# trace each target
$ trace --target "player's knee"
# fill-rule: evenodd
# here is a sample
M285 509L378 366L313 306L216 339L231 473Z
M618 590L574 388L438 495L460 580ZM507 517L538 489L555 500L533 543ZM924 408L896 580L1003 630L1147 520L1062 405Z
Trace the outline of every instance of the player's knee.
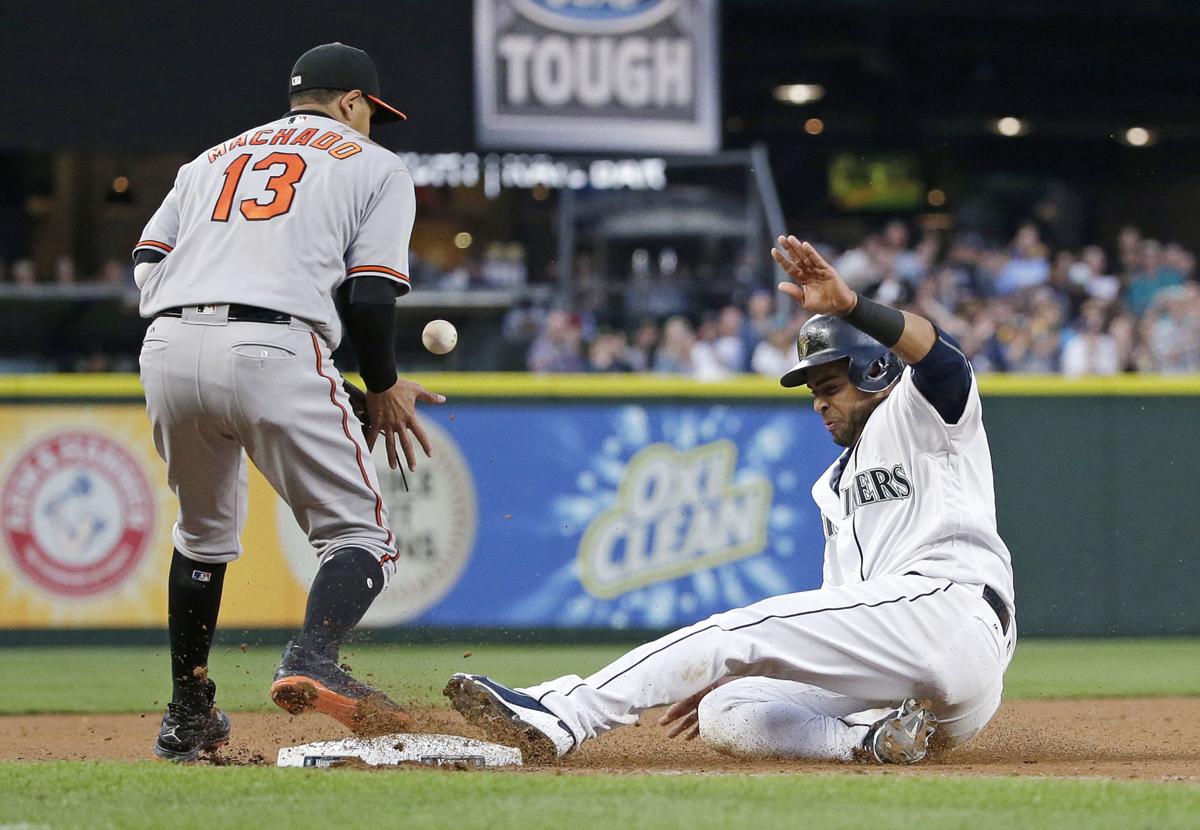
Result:
M380 566L382 579L380 590L386 590L395 572L397 557L395 549L385 545L377 544L358 538L334 539L326 545L319 559L319 563L323 565L331 559L338 556L350 555L365 559L371 558Z
M237 540L230 541L224 533L214 534L209 538L202 534L185 533L177 525L172 532L172 539L174 547L182 556L197 563L207 565L226 564L234 561L241 556L241 548Z
M770 707L756 697L748 697L736 682L716 688L702 699L697 711L700 737L708 747L727 754L759 756L773 754L774 750L769 741L772 730L771 724L764 721L771 720Z

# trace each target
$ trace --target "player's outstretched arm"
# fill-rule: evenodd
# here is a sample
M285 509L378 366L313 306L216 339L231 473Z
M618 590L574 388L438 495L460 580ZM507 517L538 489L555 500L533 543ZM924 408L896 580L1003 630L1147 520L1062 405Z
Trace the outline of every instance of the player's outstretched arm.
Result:
M792 278L793 282L780 284L779 289L797 301L808 311L838 316L885 345L912 367L914 384L947 424L958 424L966 407L972 383L972 373L968 360L952 339L940 333L930 321L918 315L898 310L871 300L852 290L834 269L809 244L791 236L779 236L778 247L772 249L772 256Z
M771 255L792 279L790 283L780 283L779 289L812 313L838 316L880 341L909 364L920 362L930 351L938 339L937 331L931 322L922 317L869 300L849 287L833 267L826 262L809 243L801 241L794 236L779 236Z

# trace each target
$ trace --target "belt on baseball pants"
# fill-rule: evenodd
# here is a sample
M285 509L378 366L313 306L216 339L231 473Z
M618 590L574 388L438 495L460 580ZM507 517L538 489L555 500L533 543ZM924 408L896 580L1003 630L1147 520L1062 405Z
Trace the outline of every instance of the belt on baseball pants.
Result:
M232 322L251 322L277 324L289 324L292 319L290 315L259 307L239 304L230 304L227 319ZM167 309L155 315L155 317L182 317L184 309L180 307ZM206 306L196 306L191 308L202 309L207 308Z
M1007 606L997 592L989 586L985 585L982 593L982 597L996 615L1003 633L1007 635L1011 620L1010 614ZM925 576L917 571L905 572L905 575Z

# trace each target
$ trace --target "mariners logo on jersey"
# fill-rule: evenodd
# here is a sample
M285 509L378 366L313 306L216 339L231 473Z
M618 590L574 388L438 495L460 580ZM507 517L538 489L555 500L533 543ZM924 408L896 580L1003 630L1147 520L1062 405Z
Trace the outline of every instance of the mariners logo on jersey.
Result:
M855 474L850 482L842 484L840 488L841 501L843 508L843 517L849 516L853 511L864 505L875 504L888 501L906 499L912 495L912 486L903 465L898 464L891 467L876 467Z

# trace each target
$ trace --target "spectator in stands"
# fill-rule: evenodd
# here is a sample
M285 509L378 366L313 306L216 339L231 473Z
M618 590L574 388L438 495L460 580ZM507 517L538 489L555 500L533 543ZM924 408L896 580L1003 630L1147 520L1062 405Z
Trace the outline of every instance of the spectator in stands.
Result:
M37 282L35 266L31 259L26 258L22 258L13 262L11 269L12 280L15 285L22 286L32 286Z
M1090 245L1082 251L1080 257L1070 268L1069 275L1072 282L1081 288L1087 296L1107 303L1116 299L1121 289L1120 281L1107 272L1107 258L1103 249L1097 245Z
M681 374L691 374L693 369L692 354L696 339L692 325L685 317L676 316L667 320L664 326L661 341L654 358L654 371L658 373Z
M464 291L486 287L482 263L478 258L469 255L460 265L444 275L439 288L448 291Z
M490 243L486 249L482 265L484 283L491 288L509 290L522 287L527 283L528 274L523 247L518 243Z
M1116 339L1105 331L1105 306L1097 299L1089 299L1082 306L1078 328L1070 334L1062 353L1061 370L1065 376L1074 377L1085 375L1112 375L1118 373L1121 367L1120 350Z
M770 292L760 289L752 293L747 301L746 318L742 326L741 336L743 343L743 354L752 355L758 344L764 340L776 324L774 295Z
M1178 274L1184 281L1195 280L1195 256L1177 242L1172 242L1164 247L1163 258L1164 266L1173 272Z
M585 365L581 352L582 330L580 317L561 310L554 310L547 315L542 333L531 345L527 363L529 371L537 373L564 373L584 371Z
M710 318L701 322L696 331L696 339L691 352L692 375L695 379L706 382L716 381L725 379L733 373L733 369L723 361L718 345L719 327L715 319Z
M989 297L993 294L994 281L991 274L986 271L982 264L984 256L984 240L978 233L966 232L956 236L949 250L944 265L955 273L960 300Z
M740 373L748 370L750 354L746 349L743 337L743 328L745 317L738 307L731 305L721 308L717 320L717 337L714 345L719 361L729 372Z
M631 367L626 361L626 354L628 343L626 335L622 332L616 332L603 330L598 332L588 346L588 359L587 370L591 372L612 373L622 373L631 371Z
M1008 296L1018 291L1043 284L1049 276L1050 267L1046 257L1046 252L1036 225L1028 223L1020 227L1014 237L1010 258L996 276L995 293L999 296Z
M1166 373L1187 373L1200 371L1200 288L1194 282L1184 286L1169 287L1160 291L1142 321L1147 365L1143 367L1151 371Z
M1126 273L1132 272L1137 266L1142 238L1141 231L1135 226L1127 225L1118 232L1117 241L1117 253L1120 270Z
M54 282L60 285L67 285L74 284L77 280L77 271L74 259L66 255L61 255L55 260L54 277Z
M922 279L926 270L926 264L921 254L909 248L910 236L908 226L902 220L892 220L885 227L883 233L883 242L890 255L890 270L896 278L910 285L914 285Z
M766 338L757 345L751 359L751 368L755 374L777 379L781 377L795 365L797 358L795 330L786 326L778 325L769 330Z
M879 245L878 238L868 236L859 247L849 249L835 259L835 267L850 287L857 291L865 292L874 287L880 280L875 259L871 255L872 248Z
M100 283L108 285L135 288L132 273L132 268L126 265L120 260L110 258L103 263L98 279Z
M633 372L646 372L652 369L655 352L659 338L659 328L653 319L643 319L635 330L634 335L626 350L624 359Z
M1145 239L1140 243L1137 254L1134 259L1135 267L1131 270L1125 298L1130 309L1139 316L1145 313L1153 303L1156 296L1167 289L1180 285L1184 282L1184 274L1166 261L1162 245L1157 240Z

